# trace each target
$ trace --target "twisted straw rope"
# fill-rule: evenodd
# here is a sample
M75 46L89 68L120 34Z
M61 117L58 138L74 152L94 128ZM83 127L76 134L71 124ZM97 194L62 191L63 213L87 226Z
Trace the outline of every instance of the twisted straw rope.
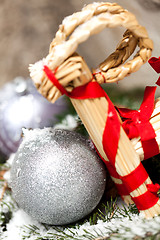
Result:
M122 26L128 29L124 37L115 52L108 57L107 60L100 64L100 68L96 70L96 78L99 83L104 82L103 78L99 71L103 73L106 82L110 82L117 81L123 79L127 75L138 70L142 64L146 62L151 55L153 44L149 38L146 29L140 25L138 23L134 15L115 3L102 3L96 3L90 4L83 8L82 11L73 14L65 18L60 26L58 31L50 46L50 50L48 56L41 61L34 64L29 67L31 78L38 84L42 83L45 77L43 70L43 66L46 65L52 70L53 70L58 66L63 63L63 61L73 54L76 50L79 44L85 41L92 35L98 33L107 27L113 27ZM122 66L122 63L131 55L135 48L138 43L140 49L134 58Z

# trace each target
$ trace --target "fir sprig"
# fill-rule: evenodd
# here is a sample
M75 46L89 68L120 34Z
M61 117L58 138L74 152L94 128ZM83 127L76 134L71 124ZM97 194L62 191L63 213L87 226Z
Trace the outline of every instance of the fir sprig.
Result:
M15 208L14 202L13 202L12 198L9 197L10 200L8 200L10 201L6 200L7 196L5 196L3 201L0 202L0 233L1 233L7 230L6 227L6 226L9 222L12 217L13 211ZM5 195L10 195L7 193L9 192L5 193Z
M24 231L23 240L28 240L31 236L35 236L35 240L55 240L53 239L62 240L79 240L83 239L84 240L103 239L102 237L106 234L100 230L101 229L96 228L92 230L92 232L84 228L83 233L79 237L78 231L80 228L84 223L88 223L92 226L97 224L99 220L105 222L110 222L112 219L128 217L129 220L132 220L133 212L133 205L128 208L124 206L120 207L119 207L117 203L117 199L115 200L111 199L111 201L107 201L106 203L101 203L100 207L84 220L74 224L75 225L69 225L64 227L60 226L53 226L51 227L47 225L43 225L44 229L45 227L46 232L47 233L42 236L41 237L40 229L36 226L34 225L24 226ZM118 230L114 231L110 229L107 226L103 228L105 228L107 233L110 232L110 234L115 234L119 231Z

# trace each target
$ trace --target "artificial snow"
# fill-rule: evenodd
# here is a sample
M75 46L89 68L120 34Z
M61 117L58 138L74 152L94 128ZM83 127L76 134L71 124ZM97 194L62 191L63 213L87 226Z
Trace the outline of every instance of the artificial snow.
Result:
M76 128L78 124L77 123L77 116L75 116L68 114L62 121L62 123L59 123L54 126L55 129L63 129L72 130Z
M108 236L112 232L118 232L120 237L121 235L125 239L131 239L136 236L144 237L147 232L154 234L159 230L160 222L160 217L156 217L152 219L148 220L145 219L140 216L136 215L131 215L132 221L127 217L122 217L120 214L118 218L113 219L109 222L104 222L100 219L96 225L91 225L87 222L80 226L76 226L76 224L74 228L70 227L63 229L64 233L71 236L65 239L72 239L73 235L74 238L79 240L82 239L88 239L84 235L88 232L96 237L101 236ZM49 226L47 231L43 224L41 224L29 217L24 211L19 209L14 213L12 218L7 225L7 231L2 234L1 239L8 240L22 240L24 236L28 236L30 230L25 226L36 226L38 236L42 238L42 237L51 236L51 234L59 234L54 227ZM37 240L37 234L31 234L29 240ZM111 239L118 239L115 234Z
M2 234L2 239L9 240L22 240L23 236L23 231L24 233L23 226L25 225L29 225L34 223L34 222L24 211L20 209L13 213L13 217L12 218L7 226L7 231Z

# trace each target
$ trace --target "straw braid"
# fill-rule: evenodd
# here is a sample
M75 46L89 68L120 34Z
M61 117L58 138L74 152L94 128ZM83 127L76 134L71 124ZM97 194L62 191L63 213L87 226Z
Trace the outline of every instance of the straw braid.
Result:
M45 77L43 70L43 65L47 65L52 71L58 66L66 59L73 54L76 50L79 44L87 40L91 35L96 34L103 30L106 27L113 27L122 26L128 29L129 39L125 42L124 38L115 53L115 58L113 53L106 62L108 63L112 57L112 64L106 67L104 63L100 66L100 70L102 70L106 81L117 81L124 78L124 77L132 72L137 71L142 64L147 61L151 54L151 51L153 47L152 41L148 37L147 31L140 25L138 23L134 15L116 4L108 3L94 3L88 5L81 10L83 11L75 13L70 16L65 18L57 31L56 36L53 40L50 46L50 51L46 58L42 60L42 61L30 66L30 70L32 79L37 83L42 83ZM116 66L123 63L132 53L135 47L137 41L138 41L139 51L133 59L124 65L113 68ZM101 83L103 78L98 73L95 78ZM108 71L104 73L104 69L107 69ZM121 53L125 57L121 58ZM128 41L129 45L128 46L127 42ZM112 67L112 69L108 68Z
M119 57L117 61L117 56L125 54L125 51L127 54L127 48L130 49L131 49L130 45L126 46L126 48L122 49L121 53L120 51L121 49L120 48L116 49L116 51L108 57L104 63L105 64L100 64L100 68L96 70L94 70L95 74L97 71L97 74L95 76L97 81L100 83L109 82L107 83L114 82L121 80L128 75L139 70L139 69L151 56L153 45L151 40L146 38L147 39L139 39L138 41L138 45L140 48L140 49L134 57L133 59L127 62L123 65L116 67L115 66L119 65ZM111 69L109 61L110 63L110 61L114 61L113 67ZM119 52L118 54L117 54L114 53ZM105 82L104 80L105 78Z

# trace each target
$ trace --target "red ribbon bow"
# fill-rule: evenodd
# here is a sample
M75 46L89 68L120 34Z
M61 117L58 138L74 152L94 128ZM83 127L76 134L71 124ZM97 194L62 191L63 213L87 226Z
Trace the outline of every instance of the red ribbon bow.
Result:
M141 136L142 141L144 140L148 140L151 138L155 138L155 133L152 126L149 121L151 115L154 109L154 99L156 88L157 87L146 87L144 95L144 98L139 110L133 110L125 108L118 108L118 110L120 113L121 117L125 118L124 119L123 126L128 135L130 139L140 136Z
M146 185L148 190L153 193L156 194L157 194L157 193L160 189L160 185L157 183L155 184L151 183L153 184L148 184Z
M154 102L156 87L146 87L142 104L141 105L139 110L132 110L125 108L118 108L118 110L121 116L124 120L123 124L122 125L125 131L130 139L140 136L141 137L142 145L144 152L145 158L148 158L159 153L159 148L157 143L155 139L156 135L154 130L149 120L151 116L154 109Z
M153 57L151 58L150 58L148 62L149 62L149 63L152 67L157 73L160 73L160 56L159 58ZM156 84L160 86L160 77L159 77L156 83Z

